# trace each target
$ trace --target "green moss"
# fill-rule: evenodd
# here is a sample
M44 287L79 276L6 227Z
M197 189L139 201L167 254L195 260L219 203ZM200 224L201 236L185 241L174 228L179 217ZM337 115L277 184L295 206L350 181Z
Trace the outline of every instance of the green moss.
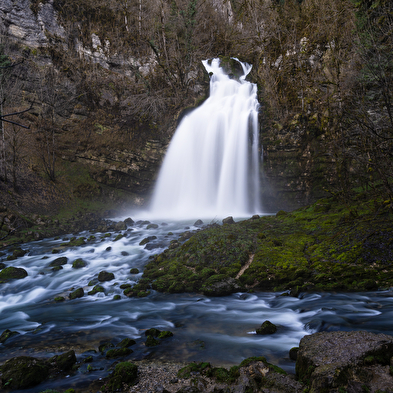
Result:
M95 285L92 290L88 292L88 295L93 295L100 292L105 293L105 289L101 286L99 285Z
M212 225L196 233L185 243L156 256L147 264L143 275L156 291L176 293L186 291L197 293L236 276L251 257L253 262L237 280L238 285L263 290L290 290L293 294L303 290L372 290L393 285L393 268L389 262L393 247L390 236L393 220L393 214L387 207L381 216L376 217L374 209L367 200L353 201L352 211L358 211L357 215L349 215L347 208L330 199L319 201L315 204L289 213L255 219L224 226ZM239 290L234 286L233 291Z
M115 369L110 378L106 386L107 391L116 391L124 388L124 384L132 384L137 380L138 369L136 365L132 363L128 362L121 362L116 365Z

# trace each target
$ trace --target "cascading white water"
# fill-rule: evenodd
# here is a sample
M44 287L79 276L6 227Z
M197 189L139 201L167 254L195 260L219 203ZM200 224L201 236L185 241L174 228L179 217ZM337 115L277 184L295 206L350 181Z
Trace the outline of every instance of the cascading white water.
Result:
M244 74L238 81L230 78L220 66L220 59L202 61L207 72L211 75L210 86L210 97L199 107L193 111L182 120L172 140L159 175L152 199L151 214L157 217L180 218L203 218L229 215L242 216L259 212L258 129L258 115L257 86L245 80L251 69L250 65L241 63Z

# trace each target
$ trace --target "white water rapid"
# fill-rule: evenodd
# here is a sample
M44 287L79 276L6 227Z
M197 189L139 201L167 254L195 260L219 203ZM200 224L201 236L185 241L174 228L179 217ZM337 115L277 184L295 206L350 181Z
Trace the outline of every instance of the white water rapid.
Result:
M169 218L198 218L232 216L244 216L259 212L258 129L258 115L257 86L245 80L251 69L250 65L241 62L244 74L238 81L230 78L220 66L220 59L202 61L207 72L211 75L210 86L210 97L199 107L186 116L181 122L170 145L158 178L151 205L151 214L156 217Z

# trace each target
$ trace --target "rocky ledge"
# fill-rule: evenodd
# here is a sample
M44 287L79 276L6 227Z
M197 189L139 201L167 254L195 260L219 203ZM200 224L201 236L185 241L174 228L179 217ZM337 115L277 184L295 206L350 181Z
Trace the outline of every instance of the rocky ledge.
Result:
M375 334L362 331L340 332L322 332L303 337L297 350L296 375L290 375L280 368L270 363L262 356L249 358L230 368L216 367L207 362L184 364L152 360L114 362L111 372L105 379L93 383L94 389L102 392L125 391L136 393L249 393L298 393L302 392L315 393L362 393L367 392L374 393L393 392L393 337L385 334ZM62 355L58 355L48 359L39 359L27 357L12 358L0 366L0 388L5 390L35 386L55 372L76 372L80 365L89 359L76 358L73 350ZM29 375L29 380L24 380L23 386L18 382L15 386L16 380L20 381L20 375ZM66 391L72 393L73 388ZM90 368L94 370L94 363Z

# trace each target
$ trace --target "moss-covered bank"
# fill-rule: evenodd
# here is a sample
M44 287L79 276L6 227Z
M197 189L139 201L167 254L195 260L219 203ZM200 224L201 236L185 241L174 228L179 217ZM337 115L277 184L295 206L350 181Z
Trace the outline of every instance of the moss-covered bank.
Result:
M365 194L361 194L344 206L333 199L323 199L308 207L299 209L291 213L280 211L274 216L259 217L255 216L248 220L232 224L214 224L196 233L185 243L176 247L171 247L153 258L146 267L141 282L161 292L202 292L208 295L222 295L241 290L290 290L294 295L302 291L339 290L375 290L379 288L387 288L393 285L393 214L390 202L369 200Z

